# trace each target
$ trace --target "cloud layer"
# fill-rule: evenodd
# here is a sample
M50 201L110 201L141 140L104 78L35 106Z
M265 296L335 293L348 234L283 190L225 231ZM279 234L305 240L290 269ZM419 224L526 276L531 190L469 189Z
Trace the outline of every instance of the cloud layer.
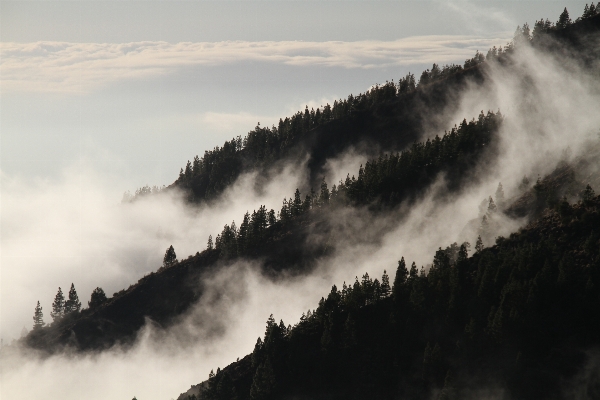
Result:
M418 64L461 62L474 54L476 50L484 51L493 46L505 43L507 38L485 38L455 35L437 35L412 37L392 41L318 42L290 41L267 41L259 42L235 41L190 43L142 42L116 44L106 43L72 43L60 42L2 43L0 47L2 90L13 92L88 92L120 80L148 78L176 72L181 68L199 66L214 66L246 62L276 63L302 67L310 66L366 69Z

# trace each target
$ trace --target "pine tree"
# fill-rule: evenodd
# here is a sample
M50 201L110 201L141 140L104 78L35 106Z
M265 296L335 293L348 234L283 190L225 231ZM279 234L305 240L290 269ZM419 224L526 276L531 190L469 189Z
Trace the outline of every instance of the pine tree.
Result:
M592 187L588 184L587 184L585 189L581 192L580 196L581 198L584 202L588 202L592 200L595 196L595 193Z
M389 277L385 269L384 271L381 282L381 296L385 298L389 296L391 292L391 290L389 282Z
M497 209L497 207L491 196L490 195L489 200L488 207L486 215L490 218L496 213Z
M33 328L34 330L38 330L44 326L42 308L39 301L38 300L35 310L33 320L34 321Z
M546 32L552 27L552 23L547 19L545 21L542 19L540 20L535 22L534 28L532 33L533 39L536 39Z
M99 287L98 287L92 291L90 302L89 300L88 305L90 309L94 309L98 307L107 301L107 298L105 293L103 289Z
M475 248L476 253L480 253L484 248L483 242L481 236L478 236L476 243Z
M589 7L587 3L586 2L582 16L583 20L584 19L589 17Z
M176 259L176 254L172 245L166 250L166 252L163 259L163 265L164 267L168 267L172 265L176 262L177 258Z
M53 303L52 304L52 311L50 314L54 321L56 321L60 319L64 316L65 310L65 300L64 296L60 287L59 287Z
M321 189L319 198L319 202L322 206L329 203L330 193L327 185L325 181L325 178L323 178L321 184Z
M418 272L416 264L413 260L409 274L409 278L411 281L418 277Z
M300 214L302 210L302 202L300 192L298 188L297 188L295 192L294 199L292 205L292 209L291 211L293 216L296 216Z
M254 350L251 356L252 367L258 367L258 366L263 360L263 353L264 345L262 340L259 336L255 345Z
M208 241L207 244L207 248L208 250L212 250L214 246L213 247L213 242L212 235L209 235Z
M80 311L81 307L81 303L78 298L78 296L73 283L72 284L69 293L69 298L65 303L65 314L69 314L73 312L77 312Z
M275 211L272 209L268 212L267 217L267 222L269 227L275 225L276 221Z
M462 262L468 259L468 248L470 248L470 243L468 242L464 242L460 247L458 254L457 260L457 264L458 262Z
M566 7L565 7L563 12L561 14L558 21L556 23L556 27L560 29L563 29L572 24L572 22L569 16L569 14Z
M396 298L399 298L401 289L407 278L408 273L405 261L403 257L398 261L398 265L392 289L393 296Z

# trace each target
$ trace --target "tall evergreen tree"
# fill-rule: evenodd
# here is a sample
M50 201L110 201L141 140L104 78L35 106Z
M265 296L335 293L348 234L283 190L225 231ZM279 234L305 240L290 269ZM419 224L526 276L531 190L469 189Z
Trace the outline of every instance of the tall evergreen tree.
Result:
M381 296L383 297L387 297L390 295L391 291L389 280L389 275L388 277L387 273L385 269L384 271L381 282Z
M212 235L209 235L208 241L207 244L207 248L208 250L212 250L214 246L213 243Z
M65 314L69 314L73 312L77 312L80 311L81 307L81 303L78 298L78 296L73 283L72 284L69 293L69 297L67 301L65 303Z
M583 19L588 18L589 14L589 7L587 3L586 2L582 16Z
M398 298L400 294L400 291L407 278L408 274L404 258L403 256L399 262L398 260L398 265L393 285L392 290L394 297Z
M34 312L33 321L34 322L33 327L34 330L38 330L44 326L42 308L39 301L38 301Z
M409 278L411 281L418 277L418 270L415 262L413 260L413 264L412 262L411 267L409 273Z
M88 305L90 309L94 309L105 303L107 299L106 295L103 289L99 287L97 287L92 291L90 302L89 300Z
M65 310L65 300L64 296L60 287L59 287L53 303L52 304L52 310L51 314L50 314L54 321L56 321L60 319L64 316Z
M580 196L583 201L585 202L589 202L591 200L595 197L595 193L592 187L588 184L587 184L585 189L581 192Z
M168 267L174 264L177 260L175 251L172 245L166 250L163 260L163 265L164 267Z
M488 218L491 218L496 212L497 211L497 207L491 196L490 195L488 205L487 214Z
M268 226L271 226L275 225L276 221L275 211L272 209L268 212L267 216L267 220Z
M476 253L480 253L484 248L483 242L481 236L479 235L476 242L475 249Z
M563 29L570 25L572 22L569 16L569 14L566 7L565 7L563 12L561 14L558 21L556 23L556 27Z
M294 200L293 200L291 212L292 212L292 216L296 216L300 214L302 210L302 202L300 192L298 188L297 188L294 195Z

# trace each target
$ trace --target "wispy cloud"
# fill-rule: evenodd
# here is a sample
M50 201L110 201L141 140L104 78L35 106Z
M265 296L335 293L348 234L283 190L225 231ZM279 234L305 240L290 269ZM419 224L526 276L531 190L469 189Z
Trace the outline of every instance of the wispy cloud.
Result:
M488 38L446 35L442 36L419 36L390 41L322 42L286 41L272 42L257 42L237 41L192 43L142 42L120 44L47 42L25 43L1 43L0 48L0 75L3 91L52 92L88 92L120 80L149 78L175 72L184 67L203 66L217 66L251 61L255 62L276 63L294 66L307 66L369 69L403 65L456 62L472 56L476 50L482 51L492 46L504 43L507 38Z

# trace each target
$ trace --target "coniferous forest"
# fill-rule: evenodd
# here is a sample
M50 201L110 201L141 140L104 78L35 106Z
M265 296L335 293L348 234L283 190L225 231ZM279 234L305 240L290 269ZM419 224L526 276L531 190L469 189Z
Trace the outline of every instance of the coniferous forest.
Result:
M467 399L490 398L521 399L600 398L600 196L600 139L600 134L573 158L568 147L543 176L527 176L531 171L517 171L511 182L494 182L495 191L482 201L477 219L465 222L474 234L469 240L438 244L427 265L418 265L403 254L380 276L358 275L353 282L332 282L331 290L294 324L266 315L265 331L250 354L239 354L238 360L200 377L178 400L357 399ZM131 348L149 319L166 331L207 294L206 279L239 260L256 262L265 278L275 281L307 276L341 250L341 241L376 242L429 196L440 202L450 202L494 174L503 145L501 134L511 127L513 110L485 109L429 136L422 135L429 118L460 111L458 98L467 90L487 87L493 73L520 74L519 52L536 51L558 59L567 59L597 78L600 58L600 11L592 2L580 17L571 19L566 8L555 24L545 19L518 27L511 42L476 54L461 65L434 65L421 73L407 75L316 109L306 108L270 127L260 126L188 161L172 184L159 188L146 186L124 195L120 208L177 190L192 208L214 203L245 172L255 172L266 182L286 165L306 165L309 177L274 210L260 203L207 238L199 238L197 254L176 254L176 245L166 249L161 267L127 288L111 295L98 286L87 300L80 298L72 282L69 291L59 288L50 310L35 306L33 328L20 344L48 356L63 351L93 353L116 347ZM367 150L368 160L340 181L325 180L326 162L359 145ZM376 237L351 233L338 219L351 214L377 223ZM530 97L514 107L533 107L526 79L521 86ZM502 226L520 226L507 233Z

